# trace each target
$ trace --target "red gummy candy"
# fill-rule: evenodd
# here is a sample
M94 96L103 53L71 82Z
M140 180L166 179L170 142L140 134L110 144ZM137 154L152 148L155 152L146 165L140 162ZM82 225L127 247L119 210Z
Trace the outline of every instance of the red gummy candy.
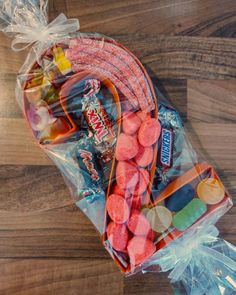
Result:
M122 120L123 125L122 126L125 133L130 135L135 133L139 128L141 124L141 120L135 113L131 112L125 112L123 115L123 122Z
M136 195L140 195L144 193L147 189L150 179L149 172L146 170L142 168L140 168L139 171L139 180L135 188L131 188L130 190L131 194Z
M128 243L127 250L128 250L128 254L130 259L130 263L135 266L140 264L147 260L151 255L155 252L156 248L153 242L150 240L143 237L138 236L134 236Z
M131 215L128 221L128 223L127 225L129 229L132 233L136 235L144 236L146 237L149 233L151 229L151 226L148 220L143 214L143 213L136 210L134 210Z
M126 225L122 224L118 224L114 222L110 222L107 227L107 236L109 241L114 249L118 251L124 251L126 248L128 242L129 236L129 234Z
M125 161L119 161L116 168L116 181L118 185L121 189L126 190L135 187L139 180L139 172L136 166L135 165Z
M127 221L129 217L130 212L129 207L124 197L121 196L116 194L111 194L108 198L106 204L106 208L109 215L111 219L115 222L119 224L121 224Z
M138 134L138 139L140 144L145 147L153 145L158 139L160 135L161 130L161 126L158 120L153 118L149 118L149 119L143 122L140 127Z
M128 135L124 133L121 133L117 139L116 150L115 154L118 161L123 161L131 159L137 155L139 148L138 142L136 137L134 136Z
M123 196L125 195L125 190L121 189L117 184L115 184L112 189L112 191L115 195L116 194Z
M130 193L128 190L121 189L116 183L113 187L112 191L115 195L116 194L120 195L126 198L129 198L131 194Z
M139 147L139 150L136 156L135 157L135 162L141 167L145 167L151 164L153 159L153 148L151 147L143 147L141 144Z

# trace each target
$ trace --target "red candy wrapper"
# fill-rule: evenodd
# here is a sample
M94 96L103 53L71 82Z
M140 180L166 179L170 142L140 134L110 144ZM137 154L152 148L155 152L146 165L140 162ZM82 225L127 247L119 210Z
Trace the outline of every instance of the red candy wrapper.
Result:
M168 271L172 283L184 294L236 294L236 248L218 237L218 232L215 226L216 221L232 206L231 198L213 167L197 155L186 137L183 124L179 114L153 84L144 67L134 54L117 41L103 35L79 33L79 20L67 18L63 13L48 25L47 18L47 1L20 0L15 3L7 1L1 2L1 30L13 37L12 50L19 51L31 46L31 51L17 78L17 98L32 131L40 146L56 164L65 178L77 205L87 216L98 230L105 247L125 275L151 271Z

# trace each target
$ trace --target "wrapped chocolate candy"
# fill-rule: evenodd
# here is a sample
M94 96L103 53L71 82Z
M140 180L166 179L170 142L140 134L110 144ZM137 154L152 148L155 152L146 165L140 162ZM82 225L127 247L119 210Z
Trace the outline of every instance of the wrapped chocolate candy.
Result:
M98 190L101 188L102 182L102 171L99 165L95 149L94 141L86 136L84 136L84 137L80 139L76 145L75 151L78 164L79 167L85 183L88 188Z
M82 102L82 112L85 119L94 137L94 143L99 151L100 151L101 157L105 162L112 160L113 149L112 151L115 141L115 130L113 129L111 120L107 112L101 103L97 95L100 90L100 81L96 79L89 79L85 81L85 85L86 89L84 91L86 92L83 97Z
M79 33L79 23L77 19L67 19L63 13L49 24L46 11L47 1L19 0L17 1L1 1L0 6L1 30L13 37L12 50L19 51L31 46L32 48L17 78L17 99L37 141L62 172L78 207L85 213L98 230L105 247L122 271L128 275L141 271L171 271L169 276L176 287L190 295L221 294L222 287L227 295L236 293L236 248L228 243L218 238L218 232L214 225L219 218L232 206L231 198L213 167L200 159L187 139L179 113L156 91L146 70L137 57L120 43L108 37L98 34Z

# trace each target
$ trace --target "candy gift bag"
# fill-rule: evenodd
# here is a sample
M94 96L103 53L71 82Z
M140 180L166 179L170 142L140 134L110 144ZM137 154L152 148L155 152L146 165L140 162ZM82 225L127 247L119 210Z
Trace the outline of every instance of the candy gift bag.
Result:
M196 154L186 136L183 124L179 114L153 84L145 68L133 53L117 41L100 34L79 32L79 21L75 19L67 19L63 13L49 24L47 17L47 1L17 0L13 1L1 1L1 30L12 37L12 50L19 51L31 47L29 54L17 77L16 95L20 106L36 140L60 170L77 205L93 223L101 237L102 243L123 273L130 275L139 272L169 272L169 277L175 288L182 294L236 294L236 248L218 237L219 233L215 226L216 221L232 206L231 198L213 167Z

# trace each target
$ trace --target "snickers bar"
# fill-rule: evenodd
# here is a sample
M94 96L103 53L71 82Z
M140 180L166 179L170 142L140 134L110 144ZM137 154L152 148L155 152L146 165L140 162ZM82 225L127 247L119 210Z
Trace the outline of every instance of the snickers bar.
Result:
M172 156L172 130L169 130L164 128L162 129L161 144L161 153L160 160L162 165L166 167L170 167L171 166Z

